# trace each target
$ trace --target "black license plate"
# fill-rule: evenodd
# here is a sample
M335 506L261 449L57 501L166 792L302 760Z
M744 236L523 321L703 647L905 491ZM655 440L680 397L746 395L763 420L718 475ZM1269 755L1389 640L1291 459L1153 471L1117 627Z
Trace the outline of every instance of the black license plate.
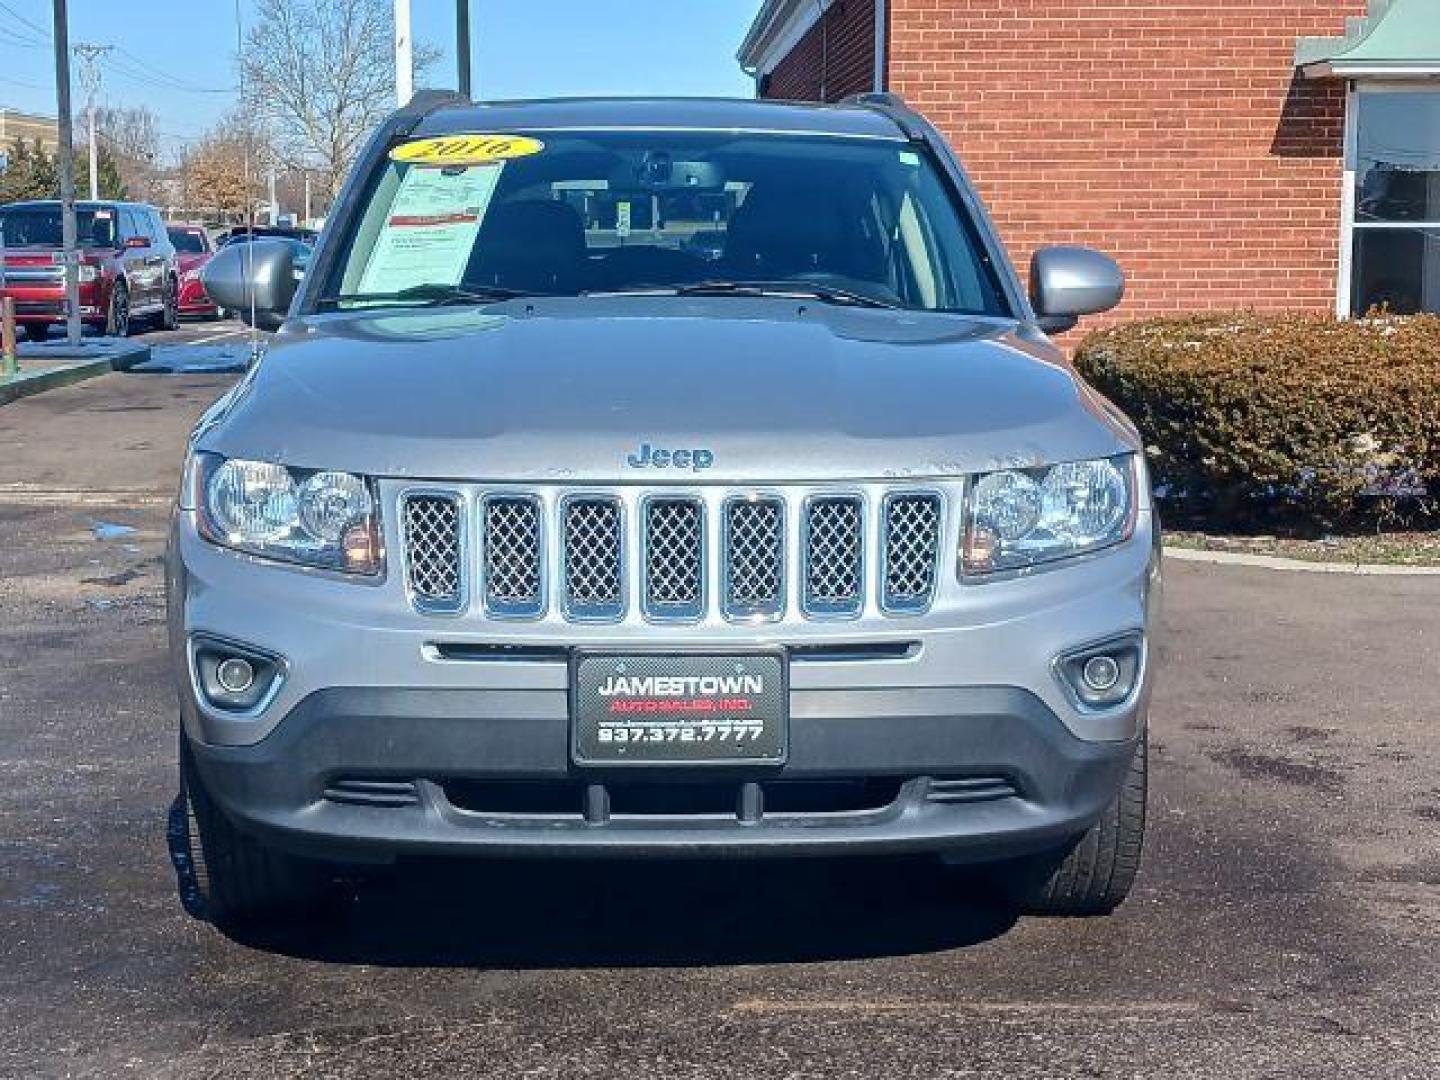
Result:
M788 699L784 658L779 654L656 654L600 655L580 655L574 665L572 683L573 756L577 763L592 765L662 765L780 763L785 760L788 739Z

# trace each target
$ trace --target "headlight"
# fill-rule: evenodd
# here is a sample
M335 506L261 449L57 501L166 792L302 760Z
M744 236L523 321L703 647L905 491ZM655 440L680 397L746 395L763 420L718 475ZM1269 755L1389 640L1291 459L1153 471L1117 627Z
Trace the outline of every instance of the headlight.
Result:
M269 558L355 574L375 575L384 567L379 522L372 482L362 476L331 470L300 470L266 462L224 458L202 453L194 464L195 502L202 535L213 543Z
M99 267L93 264L80 263L78 267L78 281L82 283L88 283L97 280L99 276Z
M1133 531L1135 514L1134 467L1131 456L1067 463L1041 469L1007 470L976 476L968 497L962 568L968 575L1020 568L1097 550L1128 538Z

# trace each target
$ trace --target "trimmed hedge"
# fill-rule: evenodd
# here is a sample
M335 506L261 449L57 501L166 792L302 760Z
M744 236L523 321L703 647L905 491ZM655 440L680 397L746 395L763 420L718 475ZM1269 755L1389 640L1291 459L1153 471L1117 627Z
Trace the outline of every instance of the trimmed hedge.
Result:
M1440 526L1440 316L1377 317L1345 322L1319 317L1244 313L1139 322L1097 332L1081 342L1074 362L1082 375L1128 413L1143 433L1157 494L1168 517L1213 527L1289 526L1303 530L1396 525Z

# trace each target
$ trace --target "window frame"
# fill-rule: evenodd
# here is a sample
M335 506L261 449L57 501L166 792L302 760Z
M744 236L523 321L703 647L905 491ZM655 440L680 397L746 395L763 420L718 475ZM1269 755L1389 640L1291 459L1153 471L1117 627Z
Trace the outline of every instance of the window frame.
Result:
M1339 269L1337 274L1336 315L1341 321L1362 317L1354 309L1354 287L1358 268L1356 264L1357 233L1425 229L1440 229L1440 219L1429 221L1365 222L1357 220L1359 190L1360 108L1362 96L1399 93L1440 95L1440 85L1433 81L1364 79L1351 79L1346 82L1343 142L1343 166Z
M515 134L543 139L547 135L636 132L728 136L775 136L805 139L885 143L917 153L931 170L943 197L948 201L973 253L977 276L987 282L999 310L994 313L976 313L947 309L904 308L908 313L968 317L1026 323L1034 320L1026 290L966 172L939 134L880 136L804 130L779 131L757 128L692 127L672 125L634 127L603 125L572 127L514 126ZM295 317L314 314L341 292L350 292L363 273L364 264L353 261L353 250L385 218L385 208L375 206L378 193L392 173L389 151L408 140L429 137L419 126L402 134L391 134L371 146L353 168L354 174L338 202L342 211L330 224L324 249L307 272L291 311ZM953 270L945 271L953 287Z

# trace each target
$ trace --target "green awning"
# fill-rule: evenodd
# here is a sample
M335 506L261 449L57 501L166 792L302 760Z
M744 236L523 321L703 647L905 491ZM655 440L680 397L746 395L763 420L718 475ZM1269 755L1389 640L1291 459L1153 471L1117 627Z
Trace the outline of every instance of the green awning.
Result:
M1327 78L1387 77L1396 78L1440 76L1440 0L1370 0L1368 16L1347 19L1346 35L1339 38L1301 38L1297 44L1296 65L1306 77Z

